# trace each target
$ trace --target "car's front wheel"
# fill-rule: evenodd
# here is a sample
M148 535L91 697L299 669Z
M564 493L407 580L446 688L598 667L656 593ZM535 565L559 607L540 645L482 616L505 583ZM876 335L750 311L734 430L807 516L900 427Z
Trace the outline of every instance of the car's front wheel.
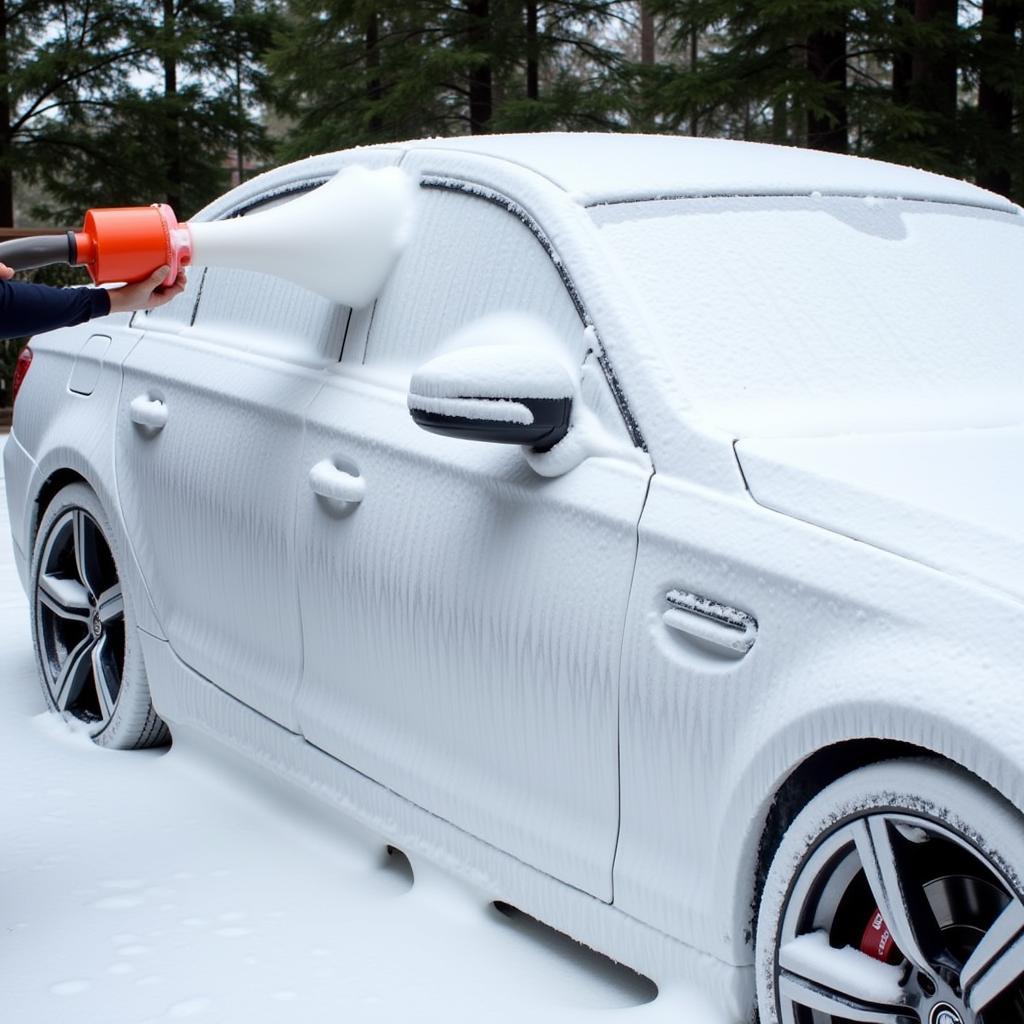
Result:
M844 1024L849 1021L873 1024L1019 1024L1024 1018L1024 818L977 778L939 763L909 760L873 765L839 779L811 801L787 831L772 864L761 900L757 939L757 988L761 1024Z
M94 492L82 483L73 483L56 494L42 515L34 549L31 571L33 636L43 691L49 707L84 724L95 743L114 748L140 748L167 742L168 730L153 709L129 597L124 592L107 516Z

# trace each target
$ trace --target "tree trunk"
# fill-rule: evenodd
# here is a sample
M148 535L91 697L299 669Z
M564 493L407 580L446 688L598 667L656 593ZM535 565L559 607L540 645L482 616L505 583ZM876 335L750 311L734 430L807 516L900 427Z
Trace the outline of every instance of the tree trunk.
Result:
M176 38L175 11L174 0L163 0L163 18L162 27L164 50L162 57L164 77L165 125L165 151L166 201L179 216L183 215L182 200L183 157L181 143L180 116L177 94L177 59L175 50Z
M525 5L527 63L526 67L527 91L527 98L531 100L539 100L539 63L538 40L538 3L533 0L528 0Z
M894 102L900 105L904 105L909 102L912 76L912 50L902 41L909 24L914 18L914 0L895 0L894 20L893 28L896 41L892 57L892 93Z
M245 179L245 153L243 128L244 112L244 105L241 60L237 59L235 66L235 90L236 116L237 120L235 156L237 180L237 184L243 183Z
M807 59L808 67L815 79L827 89L822 109L807 111L807 145L811 148L840 153L848 153L847 58L847 41L845 27L839 31L822 31L810 34L807 39Z
M640 7L641 63L648 66L653 65L656 59L655 48L655 36L654 19L647 7L641 0Z
M699 34L696 28L690 30L689 41L690 46L689 63L689 68L691 73L696 73L699 55ZM694 103L690 112L689 132L692 137L698 136L699 123L698 106Z
M957 56L954 43L954 35L957 23L958 0L915 0L915 18L919 25L927 25L943 32L943 43L919 46L913 54L911 69L911 92L915 105L924 112L939 115L951 121L955 118L957 107Z
M1012 133L1014 112L1012 70L1015 54L1015 38L1018 22L1018 5L1012 0L984 0L982 18L981 64L978 99L978 110L986 129L987 138L982 139L983 148L978 163L977 183L983 187L1009 197L1012 189L1012 175L1008 160L999 153L1000 141L1009 142Z
M6 0L0 0L0 226L13 227L14 216L13 199L13 164L10 93L7 78L9 70L8 41L8 19Z
M483 61L472 68L469 73L469 114L470 130L472 134L482 134L487 132L493 109L492 78L492 70L489 57L490 18L489 0L469 0L466 8L470 18L468 41L471 48L485 55Z
M234 70L234 93L236 124L235 131L235 184L240 185L245 179L245 143L243 126L244 122L244 100L243 77L241 19L240 4L245 0L233 0L232 15L234 20L233 43L235 51Z
M365 36L367 79L367 97L372 107L379 107L382 95L382 85L380 77L379 22L378 13L371 13L367 21ZM375 136L381 132L383 127L383 120L379 112L373 112L369 121L369 130Z

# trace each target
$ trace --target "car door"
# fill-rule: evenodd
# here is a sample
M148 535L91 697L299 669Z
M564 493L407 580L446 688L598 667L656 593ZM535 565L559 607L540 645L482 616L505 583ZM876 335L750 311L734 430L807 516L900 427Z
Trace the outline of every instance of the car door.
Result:
M358 476L357 503L339 504L300 487L297 518L302 562L299 584L306 655L297 716L306 739L411 801L516 857L604 900L611 900L611 874L618 820L617 711L619 652L649 465L633 448L556 264L528 226L505 207L455 189L420 190L415 236L370 315L354 317L341 362L325 373L326 385L309 407L302 465L335 471L342 482ZM416 428L406 407L409 377L453 332L496 310L539 316L558 336L580 372L586 399L613 437L607 457L590 459L556 479L537 475L517 447L439 437Z
M125 519L160 621L173 650L191 668L260 712L294 730L293 703L301 672L302 656L294 541L295 491L301 475L303 414L321 385L321 366L339 355L349 311L295 285L263 274L217 268L193 268L189 294L147 317L139 316L146 334L126 362L117 436L117 478Z

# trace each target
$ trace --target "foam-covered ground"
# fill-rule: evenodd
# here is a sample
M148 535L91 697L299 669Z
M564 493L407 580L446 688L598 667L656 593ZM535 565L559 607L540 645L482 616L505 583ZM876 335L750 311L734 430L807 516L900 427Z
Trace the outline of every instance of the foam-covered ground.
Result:
M415 879L404 857L387 855L380 840L359 831L323 806L253 770L222 763L213 752L174 746L168 753L103 751L44 711L33 660L26 603L14 567L5 502L0 501L0 1019L35 1024L124 1024L168 1020L248 1024L435 1021L512 1022L709 1022L708 1010L682 992L656 994L652 984L520 916L504 916L437 872L418 864Z

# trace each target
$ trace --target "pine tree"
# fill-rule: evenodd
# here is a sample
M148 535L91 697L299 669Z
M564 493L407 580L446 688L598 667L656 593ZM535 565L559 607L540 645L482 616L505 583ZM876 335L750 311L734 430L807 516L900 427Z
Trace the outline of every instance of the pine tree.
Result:
M493 123L494 131L619 130L630 128L629 65L621 45L630 25L622 3L571 1L525 4L528 13L531 6L537 10L537 23L533 32L522 32L521 22L510 22L510 47L505 64L507 78L501 104ZM534 65L535 87L531 89L531 61Z
M1024 0L981 0L981 18L974 22L962 14L955 0L770 0L645 0L644 8L653 12L669 45L655 68L635 67L646 124L658 130L678 131L699 123L702 133L789 143L877 157L976 180L997 191L1020 198L1024 184ZM700 60L687 59L694 37L701 38Z
M279 107L293 122L281 155L287 158L418 134L447 134L454 130L459 116L438 85L454 72L438 16L448 5L395 3L381 10L380 5L364 0L290 0L269 62Z
M400 2L383 7L363 0L290 0L271 65L284 112L294 120L294 128L281 154L288 157L359 144L423 136L612 125L623 104L617 72L622 60L615 46L601 41L601 32L615 21L618 3L596 0L525 2L518 0L454 0L450 2Z
M0 226L13 226L15 174L31 178L56 158L65 158L60 137L51 139L51 128L56 122L85 116L98 117L110 111L119 81L138 54L137 45L130 35L131 19L120 0L94 0L79 4L42 0L0 0Z
M653 0L672 47L657 77L649 81L660 122L675 127L700 124L702 133L809 146L834 151L863 153L870 149L873 127L890 121L893 96L888 67L895 44L894 0L862 4L841 0ZM701 40L699 60L694 43Z
M191 214L226 188L230 163L237 163L237 152L258 156L269 150L264 131L256 116L258 103L267 99L262 54L270 46L276 14L254 0L159 0L132 7L128 31L134 50L130 76L124 73L101 112L85 106L52 123L41 140L55 158L37 173L52 200L38 211L54 219L76 218L84 207L166 201L182 216Z
M1024 64L1024 2L1020 0L984 0L977 38L975 67L978 92L977 115L971 131L978 184L996 192L1024 199Z

